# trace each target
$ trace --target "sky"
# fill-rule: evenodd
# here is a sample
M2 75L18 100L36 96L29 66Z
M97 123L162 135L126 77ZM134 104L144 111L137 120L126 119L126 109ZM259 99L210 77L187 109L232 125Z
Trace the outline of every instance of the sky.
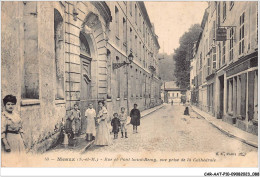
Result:
M189 29L192 24L201 23L205 9L207 8L207 2L198 1L196 2L192 1L186 2L171 2L167 2L145 1L145 4L151 23L153 23L155 27L155 32L158 36L159 43L161 47L159 53L165 52L165 53L169 54L173 53L175 49L179 47L179 40L182 35Z

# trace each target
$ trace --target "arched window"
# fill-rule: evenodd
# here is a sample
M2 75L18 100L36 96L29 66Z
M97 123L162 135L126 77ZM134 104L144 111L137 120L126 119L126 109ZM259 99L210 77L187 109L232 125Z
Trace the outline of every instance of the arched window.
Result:
M90 48L88 43L85 37L81 32L80 35L80 53L86 56L90 57L91 55Z

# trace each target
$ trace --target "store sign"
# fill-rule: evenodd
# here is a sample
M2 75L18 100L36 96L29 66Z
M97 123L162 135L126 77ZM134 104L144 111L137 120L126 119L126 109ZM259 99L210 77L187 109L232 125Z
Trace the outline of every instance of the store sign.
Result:
M218 28L216 32L216 41L226 41L227 37L227 32L226 28Z

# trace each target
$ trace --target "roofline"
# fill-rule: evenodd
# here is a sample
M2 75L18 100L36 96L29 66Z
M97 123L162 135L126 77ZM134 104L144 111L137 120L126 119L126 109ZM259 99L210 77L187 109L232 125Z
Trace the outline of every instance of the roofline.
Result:
M187 89L164 89L164 91L187 91Z
M194 53L197 53L201 38L202 38L202 35L204 30L205 24L208 18L209 13L208 12L209 7L207 7L204 12L203 18L201 24L202 31L201 31L200 35L196 44L196 52Z
M203 17L201 24L202 29L204 30L205 24L206 20L207 21L209 13L208 14L208 9L209 7L205 9Z
M143 1L137 1L137 3L138 3L143 14L145 19L146 19L147 23L148 23L148 27L151 29L153 28L153 26L150 20L149 16L147 12L146 7ZM159 49L160 49L160 46L158 41L157 36L154 31L150 30L152 31L154 40L155 40L155 42Z

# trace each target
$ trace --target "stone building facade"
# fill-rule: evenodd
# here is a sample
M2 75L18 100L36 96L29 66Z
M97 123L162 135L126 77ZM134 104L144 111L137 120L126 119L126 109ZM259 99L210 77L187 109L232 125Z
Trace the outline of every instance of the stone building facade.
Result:
M258 2L251 2L224 1L220 2L209 2L209 5L205 12L202 24L203 31L197 43L196 51L192 62L196 64L192 72L197 74L192 78L193 92L193 103L197 105L203 110L208 112L217 118L219 118L239 128L257 135L258 119L258 32L257 22L258 10ZM225 33L224 38L220 35L221 31Z
M66 117L66 112L72 108L74 104L78 104L82 113L86 110L88 103L92 102L96 109L98 100L105 100L109 115L119 111L121 106L131 109L133 104L137 103L142 110L161 104L160 95L161 82L158 75L158 60L157 55L160 47L157 38L143 2L101 2L97 1L89 2L40 2L28 1L26 2L2 2L2 31L1 36L2 48L2 98L9 93L18 97L17 111L21 116L25 133L25 143L29 149L35 149L38 145L55 139L58 134L56 130L59 125ZM133 62L118 69L113 69L113 64L117 63L128 62L128 57L131 52L134 56ZM47 144L42 150L49 149Z
M170 103L179 104L183 102L186 102L187 95L187 91L186 89L182 89L179 87L177 85L176 81L166 81L163 83L163 87L162 89L164 92L164 102L166 103Z

